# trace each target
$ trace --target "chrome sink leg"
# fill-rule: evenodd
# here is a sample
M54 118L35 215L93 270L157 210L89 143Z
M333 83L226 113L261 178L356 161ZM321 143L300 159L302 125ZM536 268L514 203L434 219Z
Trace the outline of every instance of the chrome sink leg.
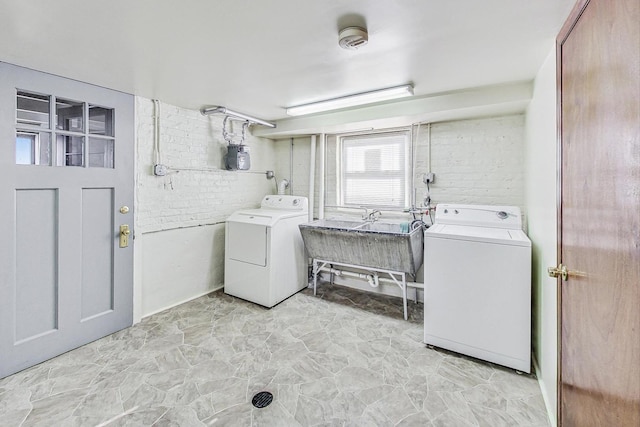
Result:
M317 283L318 267L318 263L316 259L313 259L313 280L314 296L316 296L317 290Z
M403 299L404 317L404 321L408 320L407 298L407 285L406 276L403 272L402 277L402 283Z

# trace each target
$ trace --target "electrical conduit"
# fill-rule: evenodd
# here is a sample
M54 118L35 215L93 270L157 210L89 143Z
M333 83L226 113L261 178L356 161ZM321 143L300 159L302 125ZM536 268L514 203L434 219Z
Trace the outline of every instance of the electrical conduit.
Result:
M309 195L308 199L309 205L309 221L313 221L314 215L314 206L315 176L315 166L316 144L316 135L311 135L310 159L309 166Z
M318 219L324 219L325 195L325 191L324 187L325 183L325 164L326 138L326 134L322 133L320 135L320 146L319 173L319 182Z
M160 105L157 99L152 100L154 107L154 117L153 115L154 123L154 133L153 137L154 145L153 151L154 157L154 165L161 164L160 145Z

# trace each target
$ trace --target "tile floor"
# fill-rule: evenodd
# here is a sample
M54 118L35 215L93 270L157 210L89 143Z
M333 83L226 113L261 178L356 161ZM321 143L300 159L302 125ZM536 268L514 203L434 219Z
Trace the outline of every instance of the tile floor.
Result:
M318 298L307 289L270 310L228 296L219 291L148 318L133 327L87 345L0 381L0 426L397 426L549 426L536 379L504 368L425 347L422 341L422 305L410 304L411 320L403 321L400 300L327 285L319 288ZM260 410L251 406L252 395L264 389L274 394L273 404Z

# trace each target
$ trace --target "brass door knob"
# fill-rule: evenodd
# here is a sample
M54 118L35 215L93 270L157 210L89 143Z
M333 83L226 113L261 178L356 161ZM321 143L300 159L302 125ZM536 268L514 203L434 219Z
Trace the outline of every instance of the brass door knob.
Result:
M129 235L131 234L130 228L129 225L120 225L120 237L119 241L120 245L120 248L124 248L128 246Z
M547 270L549 277L556 278L561 277L563 281L567 281L569 277L587 277L587 273L581 271L573 270L569 270L565 265L561 264L556 267L549 267Z

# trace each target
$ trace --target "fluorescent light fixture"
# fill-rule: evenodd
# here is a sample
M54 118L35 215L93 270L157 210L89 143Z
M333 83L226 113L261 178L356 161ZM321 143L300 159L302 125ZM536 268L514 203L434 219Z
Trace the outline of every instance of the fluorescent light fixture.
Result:
M400 86L383 89L331 99L307 104L288 108L286 110L287 115L296 116L350 107L409 96L413 95L413 86L409 84Z

